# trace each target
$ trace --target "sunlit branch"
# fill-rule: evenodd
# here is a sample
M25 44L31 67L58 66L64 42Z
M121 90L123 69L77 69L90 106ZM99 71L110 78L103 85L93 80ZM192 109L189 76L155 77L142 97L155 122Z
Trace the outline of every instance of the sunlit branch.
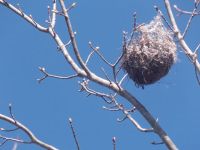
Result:
M33 19L33 18L25 14L22 10L17 8L4 0L1 0L0 3L1 4L3 5L14 12L15 13L21 17L32 25L37 29L43 32L48 32L48 28L46 28L42 26L34 20Z
M72 44L74 51L75 54L78 61L80 65L86 73L88 76L89 77L91 76L91 72L86 65L82 59L78 49L78 46L76 41L74 32L72 28L71 22L68 14L68 10L67 10L63 0L59 0L60 2L60 6L61 4L62 11L64 15L68 31Z
M181 14L193 15L191 14L196 15L200 15L200 11L195 12L191 11L193 12L180 9L177 5L174 5L175 10Z
M15 142L12 148L12 150L17 150L18 146L18 144L19 143Z
M122 111L125 116L121 119L118 119L118 122L121 122L125 120L125 119L129 119L138 130L142 132L154 132L154 129L152 128L148 129L141 127L141 126L130 114L128 110L123 107L123 105L119 104L118 103L114 98L113 100L115 105L118 109ZM136 110L135 106L132 112L134 112Z
M90 41L89 44L89 45L92 50L98 54L98 55L107 65L112 66L112 64L106 60L104 56L99 52L100 48L98 47L94 47Z
M122 78L119 83L120 86L128 75L127 72Z
M183 37L184 38L189 28L193 18L194 18L195 14L197 10L197 8L199 4L199 2L196 6L195 4L195 7L192 12L192 14L191 14L186 26L184 31L182 35Z
M52 12L51 25L52 28L55 28L56 21L56 17L57 5L56 0L53 0L53 7Z
M197 71L200 75L200 64L198 60L195 56L196 54L192 52L192 51L188 46L184 39L183 38L183 37L177 25L176 21L172 12L171 6L169 0L164 0L166 9L167 9L168 15L170 19L171 23L173 27L173 31L176 36L178 40L180 45L184 51L185 53L189 58L195 66L195 68L199 71Z
M0 147L4 145L6 143L10 141L19 143L28 144L32 144L32 142L29 142L25 141L15 138L11 138L0 135L0 139L1 139L4 141L0 143Z
M4 120L4 121L9 123L19 128L26 133L28 137L29 137L31 141L29 142L27 142L20 140L9 138L4 137L4 141L6 142L11 140L17 142L29 144L33 143L42 147L49 150L58 150L58 149L54 147L39 140L28 128L19 122L15 120L13 120L13 119L2 114L0 114L0 120ZM3 138L2 136L1 138Z
M166 24L172 32L174 31L173 26L172 28L170 24L165 17L162 12L158 7L159 6L154 6L154 7L159 15L160 15L165 22Z
M39 67L39 69L44 75L42 78L38 79L39 84L40 83L45 79L49 77L53 78L62 79L70 79L80 76L78 74L67 76L60 76L48 73L45 69L44 67Z
M135 107L148 122L154 130L156 134L158 134L160 137L170 150L177 150L176 146L170 138L160 126L147 109L131 94L127 91L122 88L120 88L115 77L115 80L111 82L105 79L100 77L93 73L88 69L86 65L83 61L80 55L76 41L74 32L73 32L71 23L69 19L68 12L69 10L66 9L65 5L63 0L59 0L62 8L62 11L60 12L56 10L52 10L52 11L65 17L66 23L74 51L76 57L78 61L78 65L69 53L67 49L59 36L51 26L49 28L45 28L41 26L33 20L33 18L28 16L23 12L21 12L21 11L4 0L0 0L0 4L2 4L8 8L10 9L39 30L43 32L48 32L52 37L55 42L60 49L63 55L66 60L70 65L77 75L99 84L113 91L127 100ZM93 94L97 96L102 93L97 93L93 91L89 90ZM28 130L24 129L31 138L32 134ZM34 140L34 144L35 143L39 142L38 146L39 145L45 146L43 144L36 140ZM14 121L11 117L8 122L10 121L10 123L14 124ZM109 97L103 96L98 96L104 99L109 99ZM1 119L6 121L4 116L1 115L0 118ZM21 125L17 122L16 126L20 127L21 129ZM49 150L53 150L55 148L46 148ZM115 71L113 71L115 76L116 75ZM112 70L115 70L115 66L114 69ZM198 62L197 65L198 67ZM81 67L78 66L80 65Z
M122 105L118 103L112 95L109 95L104 93L98 92L89 88L88 85L88 81L82 81L84 82L80 83L82 87L82 89L89 93L89 95L94 95L100 97L107 97L105 98L111 99L112 104L114 104L114 106L112 106L109 108L104 106L103 108L110 111L122 111L124 115L125 115L123 119L118 119L119 122L121 122L125 120L127 118L134 124L139 131L144 132L154 132L154 131L152 128L148 129L142 128L138 122L134 119L132 117L129 113L130 111L125 109ZM136 110L135 106L133 110L133 111L131 109L131 112L133 112Z
M101 69L103 72L107 80L110 81L111 84L112 82L107 73L106 72L102 66Z

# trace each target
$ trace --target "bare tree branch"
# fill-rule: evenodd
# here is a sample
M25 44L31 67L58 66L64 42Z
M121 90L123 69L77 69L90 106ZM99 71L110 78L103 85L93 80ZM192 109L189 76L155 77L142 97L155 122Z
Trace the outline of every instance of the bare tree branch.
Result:
M94 47L92 44L92 42L89 42L89 45L92 50L98 54L98 55L107 65L112 66L112 64L106 60L104 56L99 52L100 48L98 47Z
M50 150L58 150L58 149L48 144L43 142L36 137L28 128L19 122L15 120L13 120L13 118L8 117L2 114L0 114L0 119L5 121L19 128L24 132L25 132L30 139L32 141L28 142L21 140L13 138L9 138L1 136L0 138L3 138L5 142L9 141L13 141L21 143L30 144L32 143L44 148Z
M39 69L44 75L42 78L38 79L37 79L40 84L44 79L46 79L48 77L60 79L71 79L79 76L77 74L68 76L60 76L51 74L46 71L44 67L39 67Z
M20 16L25 20L35 27L39 30L50 34L60 49L67 62L71 65L72 69L77 73L77 76L83 77L89 80L99 84L112 90L130 102L141 114L148 122L154 130L153 131L157 134L158 134L169 150L177 150L177 148L173 141L170 138L166 133L160 126L147 109L131 94L120 86L119 85L117 81L115 69L121 58L121 56L113 66L113 73L115 76L114 81L110 81L106 79L104 79L91 72L82 59L79 52L74 33L72 29L72 27L70 19L68 14L68 10L66 8L63 0L59 0L61 5L62 10L62 13L61 13L60 13L56 10L51 11L57 14L62 14L65 18L66 23L70 37L71 42L73 47L76 58L78 60L78 64L74 61L70 54L69 54L67 49L62 41L59 36L54 29L52 25L51 25L47 28L45 28L41 26L32 19L33 18L26 15L26 14L10 4L4 0L0 0L0 4L2 4ZM15 121L11 118L7 117L3 115L0 115L0 119L1 119L14 125L18 127L28 134L32 141L37 144L43 146L41 147L45 147L48 146L44 143L38 140L28 129L18 122L15 125ZM191 50L190 50L182 38L181 34L180 34L177 29L179 28L174 28L174 32L178 35L178 38L182 44L188 56L190 56L193 60L193 54ZM195 63L197 67L198 71L200 71L200 65L197 59ZM55 148L50 146L48 149L51 150L55 150ZM93 91L91 91L97 95L102 93L98 93ZM105 98L107 94L103 94L105 95L99 97ZM133 123L134 124L137 128L137 123ZM143 130L143 128L140 129L144 131L145 132L148 130ZM169 1L165 0L165 3ZM81 68L79 66L80 64ZM173 18L173 13L172 16Z
M177 38L180 44L180 45L184 51L185 53L191 61L195 66L195 67L197 70L198 74L200 74L200 64L196 56L195 58L195 55L197 55L193 52L192 51L187 44L183 38L183 36L180 31L178 27L175 19L171 8L170 1L168 0L164 0L165 6L167 10L169 18L170 18L171 23L173 27L173 31Z
M197 10L198 5L195 5L195 7L192 12L186 26L184 31L182 35L183 37L184 38L189 28L193 18L194 18L195 15Z
M122 78L119 83L119 87L120 86L128 75L127 72Z
M122 111L125 116L123 119L118 119L119 122L121 122L125 120L125 119L129 119L138 130L142 132L153 132L155 131L151 128L152 129L146 129L141 127L139 123L134 119L132 117L129 113L129 112L133 112L137 109L134 107L135 108L131 110L131 111L124 108L123 105L119 104L116 100L114 96L100 92L98 92L89 88L88 86L88 82L82 82L81 84L83 89L91 95L94 95L100 97L105 97L111 100L112 103L108 103L115 105L110 108L108 108L104 106L103 108L110 111Z
M21 17L32 25L37 29L43 32L48 32L48 28L46 28L42 26L34 20L33 19L33 18L27 15L21 10L20 10L9 3L5 1L7 0L0 0L0 4L4 5L6 7Z
M77 44L75 37L74 32L72 28L71 22L69 18L68 11L65 6L64 1L65 0L59 0L62 10L63 13L65 18L66 23L68 30L69 35L72 42L72 45L77 59L79 63L89 77L91 76L91 72L85 64L80 55Z
M28 144L32 144L32 142L29 142L25 141L15 138L11 138L0 135L0 139L3 139L3 142L0 143L0 146L2 146L6 143L10 141L18 143Z
M196 15L200 15L200 14L199 10L198 12L192 12L180 9L177 5L174 5L175 10L181 14L193 15L191 14Z

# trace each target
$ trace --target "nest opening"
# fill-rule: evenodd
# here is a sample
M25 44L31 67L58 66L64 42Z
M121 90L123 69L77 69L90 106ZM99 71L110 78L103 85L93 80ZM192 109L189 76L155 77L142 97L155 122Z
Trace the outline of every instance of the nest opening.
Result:
M164 25L160 16L158 14L149 24L145 24L138 27L131 38L126 40L123 51L122 63L122 67L128 74L130 78L134 81L136 85L140 87L144 87L145 85L152 84L159 80L167 74L174 63L177 57L176 52L177 48L175 43L173 40L173 36L171 32Z

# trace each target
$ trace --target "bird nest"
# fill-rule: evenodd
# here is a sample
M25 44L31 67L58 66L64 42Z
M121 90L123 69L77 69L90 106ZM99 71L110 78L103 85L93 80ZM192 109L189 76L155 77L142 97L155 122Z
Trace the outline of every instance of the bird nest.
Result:
M173 40L173 36L171 32L165 27L162 21L162 18L158 15L148 24L142 25L135 29L135 31L131 37L131 38L126 40L125 42L122 60L122 68L127 72L129 76L135 83L139 87L144 87L145 85L152 84L159 80L167 74L172 66L176 60L176 52L177 48L175 43Z

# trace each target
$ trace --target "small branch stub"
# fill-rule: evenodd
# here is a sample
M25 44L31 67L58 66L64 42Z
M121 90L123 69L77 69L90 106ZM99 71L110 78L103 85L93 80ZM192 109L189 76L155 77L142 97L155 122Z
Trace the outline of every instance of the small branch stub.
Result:
M124 53L122 60L122 65L123 69L127 72L130 78L134 81L137 86L144 88L145 85L152 84L159 80L163 77L169 72L170 68L176 60L176 51L177 47L173 39L172 33L164 26L161 16L157 15L149 24L145 24L138 27L135 31L132 37L125 42L124 49L123 53Z

